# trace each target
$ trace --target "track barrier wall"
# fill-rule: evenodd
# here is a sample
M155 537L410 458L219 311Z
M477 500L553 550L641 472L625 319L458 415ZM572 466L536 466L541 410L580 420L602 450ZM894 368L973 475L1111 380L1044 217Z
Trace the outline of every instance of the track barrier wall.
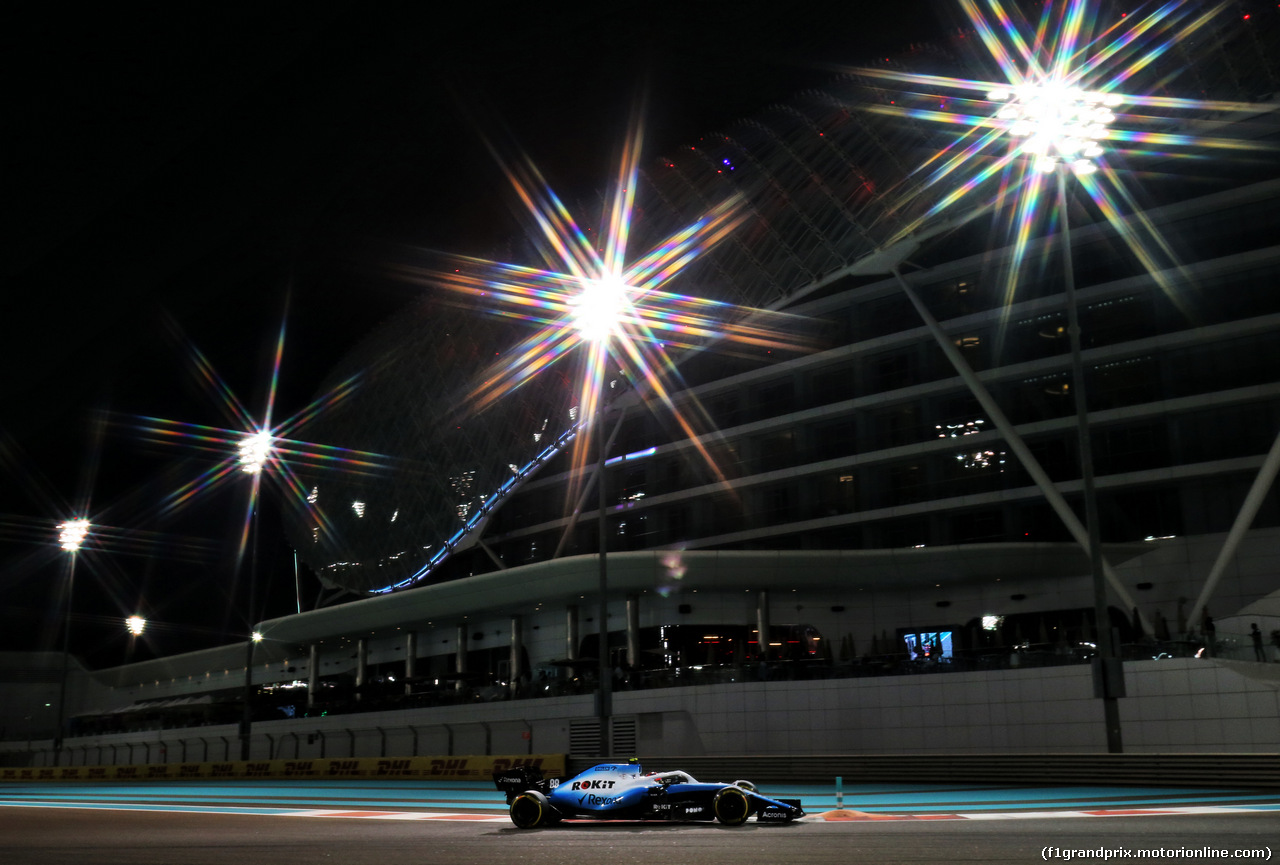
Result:
M988 784L1006 786L1083 785L1222 787L1280 789L1280 753L1130 754L1039 754L889 755L837 755L640 757L645 771L683 770L704 781L744 778L759 783L820 783L841 776L846 783ZM571 776L600 761L570 756L567 775Z
M231 761L85 766L0 768L0 782L43 781L128 781L239 779L359 779L404 778L422 780L489 780L494 771L529 765L540 767L547 776L565 775L566 754L540 754L536 755L432 756L394 758L314 759L289 760Z
M982 783L1005 785L1081 784L1194 786L1280 789L1280 754L1217 754L836 755L639 757L647 771L684 770L705 781L744 778L763 783L820 783L840 775L849 783ZM85 766L0 768L0 782L205 780L216 779L376 779L459 780L488 781L494 770L535 764L549 777L568 777L602 761L597 758L571 757L564 754L533 754L227 761Z

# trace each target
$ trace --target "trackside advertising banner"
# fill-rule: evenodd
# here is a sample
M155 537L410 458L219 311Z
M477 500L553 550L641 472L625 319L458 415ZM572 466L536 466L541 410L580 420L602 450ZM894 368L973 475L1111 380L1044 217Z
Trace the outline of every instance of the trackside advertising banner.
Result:
M537 755L483 756L426 756L407 758L341 758L173 763L136 765L0 768L0 781L94 781L275 778L303 778L314 779L337 778L408 778L424 780L489 780L495 770L505 770L519 766L537 766L550 776L565 775L566 757L563 753Z

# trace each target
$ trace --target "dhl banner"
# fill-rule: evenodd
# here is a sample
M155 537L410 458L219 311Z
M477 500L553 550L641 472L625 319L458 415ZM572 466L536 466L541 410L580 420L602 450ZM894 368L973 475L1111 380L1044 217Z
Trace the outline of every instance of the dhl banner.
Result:
M325 779L330 778L404 778L424 780L489 780L494 772L527 765L539 767L548 776L564 776L567 757L563 754L486 756L426 756L407 758L340 758L172 763L136 765L0 768L0 781L94 781L277 778Z

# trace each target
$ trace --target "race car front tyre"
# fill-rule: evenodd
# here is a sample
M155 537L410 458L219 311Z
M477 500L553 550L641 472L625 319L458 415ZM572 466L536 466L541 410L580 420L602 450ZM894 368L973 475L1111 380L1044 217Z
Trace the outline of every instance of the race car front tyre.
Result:
M718 792L713 801L713 812L721 824L728 826L736 826L745 823L751 813L751 804L746 793L734 787L726 787Z
M509 811L511 820L516 827L522 829L532 829L549 822L550 809L544 798L532 792L526 792L518 795L512 802Z

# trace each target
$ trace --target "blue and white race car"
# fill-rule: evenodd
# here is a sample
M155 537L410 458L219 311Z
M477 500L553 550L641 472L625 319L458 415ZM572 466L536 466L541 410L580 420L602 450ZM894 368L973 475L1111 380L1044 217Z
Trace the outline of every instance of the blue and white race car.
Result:
M800 800L770 798L760 794L751 782L700 783L682 770L645 774L635 760L628 763L597 765L568 780L546 779L539 768L526 766L493 773L495 785L505 793L513 824L522 830L555 823L563 819L585 819L707 821L716 820L727 826L741 825L754 814L758 822L789 822L804 815Z

